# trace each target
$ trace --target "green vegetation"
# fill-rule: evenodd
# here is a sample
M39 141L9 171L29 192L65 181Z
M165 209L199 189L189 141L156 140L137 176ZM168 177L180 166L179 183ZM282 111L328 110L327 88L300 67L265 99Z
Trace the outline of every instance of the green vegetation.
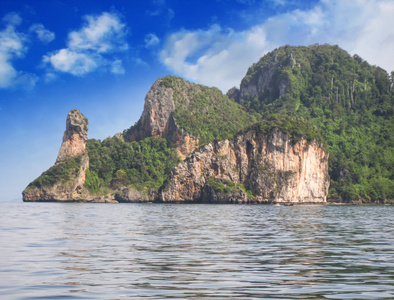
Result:
M163 77L162 85L166 87L172 87L174 92L174 99L176 107L174 114L177 124L187 132L199 138L201 146L215 140L231 139L240 130L250 125L259 120L261 116L257 114L250 114L246 112L245 108L231 100L218 89L195 84L188 84L181 78L171 76Z
M81 156L77 156L69 160L70 161L60 163L51 167L51 168L44 172L36 179L31 183L30 183L28 187L35 187L39 188L43 187L52 186L57 183L65 184L71 180L75 179L80 169L81 163Z
M286 46L275 50L265 56L250 68L242 83L244 85L257 84L259 76L270 71L273 75L268 87L257 96L247 96L237 101L251 112L257 112L266 117L273 113L301 117L312 122L323 132L329 151L329 172L331 179L329 198L333 200L348 201L359 199L371 202L394 199L394 181L393 174L394 158L393 143L394 122L393 118L394 98L394 72L390 76L383 69L370 65L355 54L353 57L337 46L316 45L308 47L294 47Z
M320 143L324 143L323 133L313 124L300 117L291 117L286 115L272 114L263 121L257 123L252 126L251 129L264 134L268 134L275 128L279 128L282 132L287 133L294 143L298 142L302 137L306 138L308 142L315 140ZM243 130L246 131L250 130L250 128Z
M215 177L209 177L206 182L207 185L212 186L215 190L215 191L219 193L220 196L224 196L230 194L236 193L240 193L242 191L246 193L250 197L255 198L255 197L250 190L246 190L244 186L240 183L235 183L229 180L222 180Z
M90 161L90 166L87 172L85 186L94 194L105 193L111 190L115 190L123 186L132 186L138 190L143 191L148 191L151 189L158 189L169 176L171 169L180 161L174 149L167 147L167 140L154 137L150 137L138 142L127 143L117 138L108 138L101 142L99 140L91 139L87 141L87 148Z

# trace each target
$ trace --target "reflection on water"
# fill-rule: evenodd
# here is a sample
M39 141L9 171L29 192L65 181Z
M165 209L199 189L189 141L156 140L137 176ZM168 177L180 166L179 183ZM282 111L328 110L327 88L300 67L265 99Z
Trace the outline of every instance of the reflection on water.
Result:
M192 299L235 299L269 298L292 299L394 299L394 208L387 206L337 206L333 207L317 206L284 207L268 206L216 205L125 204L0 203L0 242L0 298L11 299L73 298L78 299L131 299Z

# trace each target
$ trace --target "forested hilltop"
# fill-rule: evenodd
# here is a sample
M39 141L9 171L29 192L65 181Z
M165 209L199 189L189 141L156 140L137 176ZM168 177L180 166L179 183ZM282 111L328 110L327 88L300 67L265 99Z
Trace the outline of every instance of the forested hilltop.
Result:
M389 76L385 70L369 64L357 55L352 56L337 46L323 45L314 45L307 47L297 47L285 46L270 52L250 67L242 81L239 89L234 88L227 92L229 96L253 113L259 113L263 118L273 113L302 117L317 125L323 132L328 145L329 159L329 171L331 182L328 198L332 201L350 202L356 200L371 202L394 199L393 167L394 163L393 141L394 123L393 118L394 96L394 72Z

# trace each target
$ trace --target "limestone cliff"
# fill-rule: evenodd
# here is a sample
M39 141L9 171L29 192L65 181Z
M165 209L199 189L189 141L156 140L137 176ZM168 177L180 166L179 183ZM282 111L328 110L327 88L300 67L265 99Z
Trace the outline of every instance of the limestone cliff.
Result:
M329 186L328 165L328 156L322 145L315 141L308 142L304 137L295 143L290 139L289 135L276 128L268 134L251 131L236 137L232 140L225 140L211 143L203 147L189 158L174 168L167 184L160 194L160 200L166 202L187 202L191 201L206 202L251 203L325 203Z
M174 112L176 108L175 97L175 93L179 94L190 102L190 97L187 91L191 89L194 84L184 81L182 85L171 86L166 84L165 78L159 78L152 86L145 98L144 110L140 119L135 126L124 132L125 140L129 142L141 140L152 136L164 138L171 142L175 145L178 154L183 160L199 146L199 139L195 137L178 126L174 117Z
M89 166L89 158L86 151L86 146L88 126L88 121L79 110L75 109L69 112L66 122L66 129L64 135L62 144L55 165L45 172L39 177L31 183L28 186L23 192L23 201L80 201L84 190L83 186L86 176L86 171Z
M145 98L145 103L143 113L136 125L125 131L124 136L126 141L137 141L152 136L164 138L175 147L179 156L183 160L202 144L205 144L215 139L219 140L232 136L242 129L257 121L255 116L247 113L243 107L231 100L218 89L192 83L178 77L168 76L159 79L154 83Z
M56 164L68 161L73 157L82 155L86 153L86 146L88 127L88 121L86 117L77 109L72 109L69 113L66 120L66 129L64 133L63 140L56 162Z

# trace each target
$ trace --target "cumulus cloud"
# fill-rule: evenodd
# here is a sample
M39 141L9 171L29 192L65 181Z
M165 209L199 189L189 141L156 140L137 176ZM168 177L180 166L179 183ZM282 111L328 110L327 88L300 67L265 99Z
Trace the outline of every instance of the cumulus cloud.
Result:
M33 32L37 35L38 39L45 43L48 43L54 40L55 38L55 34L47 29L45 28L43 24L33 24L28 31Z
M394 57L392 49L394 49L394 2L390 0L365 0L342 1L337 0L332 2L324 0L322 6L327 12L325 16L325 22L319 27L317 27L315 39L322 34L326 34L329 38L330 43L336 43L343 47L353 54L357 54L372 64L375 64L384 68L388 71L394 70ZM330 17L336 18L330 22Z
M24 51L24 37L21 33L16 32L15 27L12 23L9 23L4 30L0 32L0 87L4 88L10 86L14 80L17 75L17 72L12 65L11 60L15 58L20 57Z
M77 76L81 76L94 71L102 66L114 74L123 74L124 70L120 59L114 59L110 57L113 53L122 52L128 49L128 45L125 39L127 33L125 25L121 20L119 14L105 12L100 15L96 16L89 15L84 17L85 22L83 26L78 30L70 32L68 36L67 47L50 54L44 56L43 61L50 64L54 70L71 74Z
M60 49L56 54L49 56L45 58L45 62L50 62L55 69L63 72L67 72L73 75L79 76L80 75L91 72L96 69L98 65L96 59L84 53L75 52L71 50L67 49Z
M290 12L274 16L244 31L236 31L215 25L205 30L181 30L170 35L165 42L160 56L164 64L177 73L190 79L204 84L217 86L224 91L239 83L250 65L257 60L267 52L285 44L298 45L307 45L317 43L337 44L352 54L358 54L372 64L378 65L389 71L394 70L394 58L392 51L394 44L394 2L390 0L321 0L315 6L307 10L296 9ZM275 1L279 4L284 1Z
M0 52L0 88L6 88L11 86L17 74L16 70L13 67L10 63L7 57L4 53Z
M23 86L27 88L34 86L38 78L33 74L28 73L16 70L13 65L13 60L23 57L27 49L28 36L23 33L17 31L17 26L21 24L22 19L16 13L10 13L2 19L5 24L5 28L0 33L0 88L8 88L16 86Z
M213 85L220 88L224 91L239 83L241 78L246 72L248 67L266 52L274 46L267 39L263 26L256 26L248 30L239 32L235 32L229 29L224 29L217 25L215 25L206 30L188 31L184 30L170 36L166 42L164 48L160 54L162 61L170 68L179 74L196 81L208 85Z
M85 16L86 23L80 30L71 32L69 35L68 47L74 51L93 51L99 53L105 53L117 51L127 50L128 46L124 39L125 33L125 24L121 22L117 14L104 12L99 16Z

